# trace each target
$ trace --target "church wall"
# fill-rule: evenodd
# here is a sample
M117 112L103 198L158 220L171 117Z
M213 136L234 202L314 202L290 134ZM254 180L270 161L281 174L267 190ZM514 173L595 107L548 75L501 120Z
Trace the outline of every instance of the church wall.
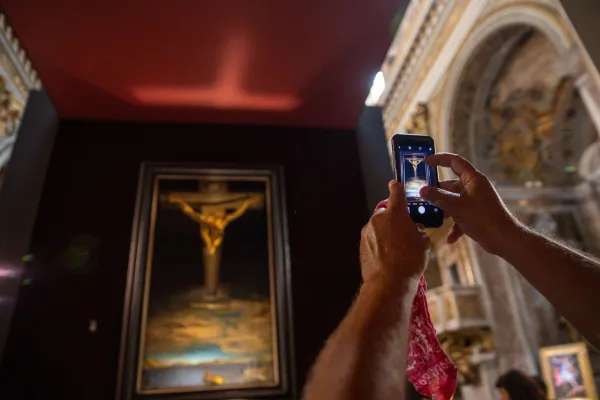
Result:
M302 386L309 368L324 342L349 308L360 282L358 247L361 229L368 217L354 132L313 129L237 126L112 123L65 121L60 125L39 210L31 249L36 259L27 264L25 278L31 279L31 283L21 288L0 373L0 384L4 394L18 390L18 396L6 396L21 399L103 400L113 398L115 391L123 304L136 190L140 161L239 163L275 163L284 166L292 275L297 385ZM92 270L79 273L63 268L61 260L70 240L79 235L92 235L98 242L98 262ZM97 320L97 332L88 331L91 319Z
M450 30L444 35L439 35L439 26L430 27L424 22L419 30L434 33L424 40L410 42L415 49L401 60L420 72L419 78L402 74L386 76L391 88L379 99L384 112L388 136L403 131L423 134L421 127L426 127L436 142L436 150L457 152L470 159L500 186L519 186L515 193L508 193L504 200L512 207L534 197L537 202L526 203L536 212L542 211L540 194L535 195L520 182L503 182L485 168L492 157L483 151L490 141L487 116L496 109L496 103L507 103L520 99L519 95L542 87L541 96L535 102L540 111L552 110L561 77L570 77L569 83L576 91L567 114L563 108L567 102L557 102L556 132L572 131L577 133L571 141L562 140L576 149L571 153L554 150L563 157L570 174L561 183L571 185L565 192L574 194L565 201L573 206L564 211L563 197L550 194L552 184L545 185L553 205L543 206L553 210L555 206L565 212L556 218L572 217L585 240L585 250L597 252L599 217L598 189L599 147L589 146L600 129L598 72L565 15L558 0L483 0L475 1L439 1L447 11L448 19L439 18L436 23ZM530 374L537 374L538 347L564 343L558 315L550 304L502 260L488 255L472 242L468 242L470 265L489 321L496 347L494 364L498 374L509 368L519 368ZM487 398L483 393L470 393L471 389L493 384L491 369L480 365L480 373L491 378L463 390L464 399ZM486 95L496 88L490 111ZM442 168L442 179L453 178L452 174ZM555 235L569 241L569 235L561 232ZM587 147L583 161L578 162L581 151ZM388 55L395 56L401 54L391 49ZM444 265L444 256L439 253L440 264ZM518 164L511 160L509 166Z

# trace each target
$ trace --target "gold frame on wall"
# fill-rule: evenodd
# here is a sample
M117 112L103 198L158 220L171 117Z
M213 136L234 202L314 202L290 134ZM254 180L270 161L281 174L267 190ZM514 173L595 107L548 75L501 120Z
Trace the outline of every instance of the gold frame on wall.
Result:
M547 397L550 399L568 399L565 397L556 397L556 392L551 369L549 363L550 357L563 356L571 356L576 355L580 369L583 385L588 397L568 397L569 400L593 400L598 398L588 353L585 343L572 343L570 344L541 348L539 353L543 379L547 387Z
M295 398L292 337L291 292L283 184L281 169L276 167L248 168L178 164L154 164L144 163L141 169L130 253L130 261L124 311L117 399L122 400L157 395L165 399L224 399L254 397L266 398L274 396L278 399ZM264 182L264 205L266 209L266 230L268 245L268 274L270 298L269 303L272 311L271 330L273 358L273 382L251 383L207 386L156 388L143 388L141 377L143 354L149 302L154 240L159 199L158 182L166 181L189 180L220 182Z

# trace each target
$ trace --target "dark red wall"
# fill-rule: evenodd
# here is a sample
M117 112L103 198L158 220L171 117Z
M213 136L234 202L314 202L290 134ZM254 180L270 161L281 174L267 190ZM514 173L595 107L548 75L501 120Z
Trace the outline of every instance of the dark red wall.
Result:
M21 288L0 373L1 397L18 389L17 399L107 400L114 397L117 371L123 300L139 164L143 161L164 161L238 163L275 163L284 166L292 275L296 365L298 387L302 386L309 368L327 337L346 312L359 285L358 247L361 228L368 217L354 132L264 127L135 124L63 121L59 128L36 223L32 248L35 260L27 264L26 273L32 283ZM69 242L80 235L91 235L97 246L97 258L84 269L70 269L65 254ZM91 318L98 321L97 333L89 333L88 325Z

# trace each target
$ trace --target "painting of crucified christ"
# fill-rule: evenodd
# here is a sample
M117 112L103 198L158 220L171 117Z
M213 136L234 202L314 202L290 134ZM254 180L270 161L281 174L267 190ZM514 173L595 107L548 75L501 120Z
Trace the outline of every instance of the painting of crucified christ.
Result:
M402 155L404 162L402 170L404 184L408 199L420 199L420 189L428 185L429 183L429 170L424 161L426 154L424 153L413 153L403 152Z
M242 170L167 170L162 172L154 171L151 184L140 197L148 208L139 211L145 229L138 242L143 255L135 259L132 268L145 279L139 283L142 297L133 301L139 306L140 325L129 332L138 352L137 360L128 363L136 378L129 384L136 394L163 394L193 392L215 394L235 390L265 390L280 391L287 383L285 373L287 363L283 325L288 311L285 305L286 289L275 276L285 276L285 237L278 171L269 170L246 171Z

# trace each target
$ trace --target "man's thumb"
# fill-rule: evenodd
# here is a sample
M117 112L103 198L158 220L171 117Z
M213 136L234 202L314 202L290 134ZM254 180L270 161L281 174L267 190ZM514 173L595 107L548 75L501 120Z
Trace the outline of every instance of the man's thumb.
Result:
M451 192L435 187L429 186L425 186L420 191L420 195L426 200L445 211L451 214L456 210L460 198L460 194Z
M388 208L393 209L402 207L406 208L407 206L405 191L402 185L398 181L394 180L389 182L389 187L390 195L389 197Z

